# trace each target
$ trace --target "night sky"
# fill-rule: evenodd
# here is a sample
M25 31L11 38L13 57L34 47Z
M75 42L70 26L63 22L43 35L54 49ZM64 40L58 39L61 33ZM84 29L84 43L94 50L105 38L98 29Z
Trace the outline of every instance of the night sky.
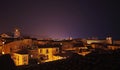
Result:
M13 32L13 31L15 27L19 27L21 31L22 35L28 35L32 37L43 38L66 38L72 36L70 37L77 38L84 38L93 37L104 38L107 36L111 36L115 39L120 39L120 17L119 12L120 14L119 8L120 10L119 4L120 3L115 0L2 0L4 1L0 1L0 33Z

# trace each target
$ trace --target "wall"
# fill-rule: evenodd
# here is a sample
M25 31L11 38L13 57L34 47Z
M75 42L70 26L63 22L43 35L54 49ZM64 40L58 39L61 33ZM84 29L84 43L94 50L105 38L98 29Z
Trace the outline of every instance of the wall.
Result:
M39 55L44 54L46 56L48 56L48 61L51 61L55 59L54 57L54 53L55 54L59 53L59 48L39 48L38 51ZM41 50L42 50L42 51L41 52ZM48 50L48 51L47 52L47 50Z
M28 65L28 54L20 54L14 53L12 57L13 57L14 63L15 61L16 66L23 65Z

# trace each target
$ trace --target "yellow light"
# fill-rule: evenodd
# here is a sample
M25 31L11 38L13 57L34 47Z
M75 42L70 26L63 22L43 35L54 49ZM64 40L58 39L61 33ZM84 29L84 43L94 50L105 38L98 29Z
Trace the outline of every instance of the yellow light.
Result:
M16 32L18 32L18 29L16 29Z
M3 51L2 54L5 54Z

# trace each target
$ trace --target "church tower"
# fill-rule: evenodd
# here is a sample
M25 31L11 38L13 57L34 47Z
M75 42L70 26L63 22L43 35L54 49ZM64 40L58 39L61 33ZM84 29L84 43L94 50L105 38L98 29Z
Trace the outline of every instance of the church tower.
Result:
M20 29L19 28L15 28L14 31L14 38L19 38L20 36Z
M106 37L106 40L108 44L112 44L112 37Z

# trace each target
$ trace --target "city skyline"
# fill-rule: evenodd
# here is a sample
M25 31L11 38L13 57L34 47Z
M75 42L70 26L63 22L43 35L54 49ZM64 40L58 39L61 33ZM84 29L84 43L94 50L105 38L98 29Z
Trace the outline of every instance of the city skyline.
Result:
M18 1L12 0L11 1L7 0L5 1L1 1L0 6L1 11L0 12L0 33L13 32L13 31L15 27L19 27L21 29L21 33L24 35L29 35L33 37L42 38L40 37L57 38L66 38L70 37L77 38L84 38L93 37L104 38L107 36L111 36L116 39L120 39L119 34L120 36L119 27L119 22L120 22L118 18L119 12L119 6L118 2L110 0L111 1L103 0L99 1L93 0L91 1L87 0L81 1L83 0L71 0L67 1L55 0L48 1L50 0L40 1L32 1L28 0L24 1L22 0Z

